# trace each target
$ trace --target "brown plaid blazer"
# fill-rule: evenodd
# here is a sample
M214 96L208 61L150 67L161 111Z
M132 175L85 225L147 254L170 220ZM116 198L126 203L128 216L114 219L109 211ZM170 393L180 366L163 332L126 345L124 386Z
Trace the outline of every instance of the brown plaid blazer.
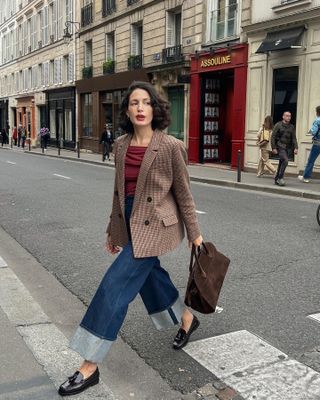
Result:
M187 161L187 153L182 142L160 131L155 131L143 159L138 177L134 201L130 221L130 225L134 255L137 258L162 255L178 246L184 237L184 225L187 232L188 240L192 241L201 235L196 214L194 201L190 189L189 176L186 165ZM115 142L114 149L116 170L112 211L107 229L111 237L111 243L122 247L128 243L128 237L125 220L125 159L127 150L131 140L131 135L127 134L118 138Z

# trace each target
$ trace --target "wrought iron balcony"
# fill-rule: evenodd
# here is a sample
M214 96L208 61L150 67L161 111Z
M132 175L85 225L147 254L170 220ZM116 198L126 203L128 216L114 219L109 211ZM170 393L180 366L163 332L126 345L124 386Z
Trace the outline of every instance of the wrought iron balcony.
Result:
M127 0L127 6L129 6L133 4L138 2L140 0Z
M182 53L182 45L176 45L178 46L174 46L166 48L162 50L162 62L163 64L175 62L179 62L184 60L184 57Z
M116 11L116 1L114 0L103 0L103 6L102 13L103 17L105 17L111 14Z
M83 27L88 25L92 23L93 21L93 3L91 2L92 3L88 4L82 8L81 9L81 26Z
M143 56L142 54L140 55L130 56L128 59L128 69L130 70L141 69L143 66Z

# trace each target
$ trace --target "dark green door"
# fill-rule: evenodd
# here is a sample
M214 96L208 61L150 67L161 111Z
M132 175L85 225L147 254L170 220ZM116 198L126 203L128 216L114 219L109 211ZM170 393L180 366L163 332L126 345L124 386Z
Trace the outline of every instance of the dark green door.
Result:
M168 129L168 133L174 136L179 139L184 140L184 86L179 86L177 87L168 87L168 98L171 105L171 123Z

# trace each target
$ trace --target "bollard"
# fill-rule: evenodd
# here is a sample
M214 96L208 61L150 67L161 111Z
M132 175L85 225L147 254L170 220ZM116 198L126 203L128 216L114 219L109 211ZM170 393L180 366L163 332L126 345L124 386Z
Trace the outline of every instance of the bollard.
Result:
M77 141L77 157L80 158L80 143L81 142Z
M237 182L241 182L241 150L238 150L237 159Z
M11 148L13 148L13 138L11 136Z
M42 144L42 154L44 154L44 148Z
M60 149L61 151L60 141L58 141L58 156L60 156Z
M31 151L31 139L29 136L28 145L28 150Z

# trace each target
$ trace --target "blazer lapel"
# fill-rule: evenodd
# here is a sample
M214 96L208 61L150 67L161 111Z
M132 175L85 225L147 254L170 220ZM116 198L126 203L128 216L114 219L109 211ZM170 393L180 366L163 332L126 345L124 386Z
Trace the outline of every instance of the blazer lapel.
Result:
M128 147L129 147L131 140L132 135L128 134L127 135L127 136L118 146L117 162L118 166L117 167L117 175L116 179L118 184L119 199L122 212L123 216L125 215L125 159Z
M159 147L164 135L166 135L160 131L154 131L153 135L145 154L141 165L139 174L136 187L134 201L132 209L132 214L140 199L147 177L150 168L155 158L156 158Z

